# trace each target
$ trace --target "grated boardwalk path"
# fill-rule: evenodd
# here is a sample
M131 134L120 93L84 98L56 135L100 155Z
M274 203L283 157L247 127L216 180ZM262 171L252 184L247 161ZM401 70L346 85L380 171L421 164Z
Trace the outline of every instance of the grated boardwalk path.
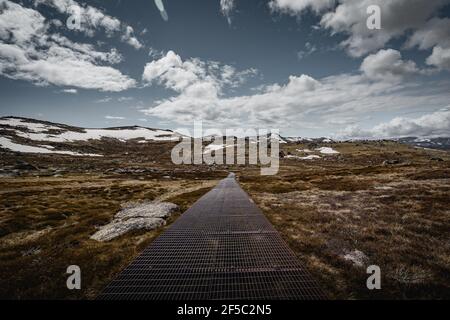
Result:
M228 178L222 180L216 187L201 198L147 248L105 288L98 298L103 299L193 300L256 299L319 299L324 298L322 291L315 282L261 211L235 181L234 175L230 174Z

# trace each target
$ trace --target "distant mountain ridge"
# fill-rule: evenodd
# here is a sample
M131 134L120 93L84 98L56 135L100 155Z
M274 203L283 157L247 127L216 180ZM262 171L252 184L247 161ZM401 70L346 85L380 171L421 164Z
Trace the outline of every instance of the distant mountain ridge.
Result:
M112 145L110 140L118 142L132 142L136 144L145 144L151 142L171 142L180 140L181 135L170 130L155 129L135 126L104 128L83 128L32 119L17 117L2 117L0 120L0 148L14 152L27 153L58 154L74 156L103 156L94 151L108 151L108 149L118 149L117 145Z
M425 138L409 137L405 137L403 138L399 138L395 140L398 141L398 142L422 148L436 149L445 150L450 150L450 137Z
M182 135L171 130L150 128L139 126L131 126L100 128L84 128L28 118L8 116L0 118L0 149L16 152L35 153L55 153L76 156L102 156L95 152L94 144L97 148L108 141L109 145L115 141L119 143L128 143L141 144L179 141ZM406 137L394 139L379 139L394 141L420 148L425 148L445 150L450 150L450 137L426 138ZM268 134L265 138L272 140L277 140L281 143L310 144L333 144L338 142L326 137L317 138L285 137L278 134ZM250 140L264 137L249 137ZM355 142L365 141L356 139Z
M92 132L103 133L103 137L108 137L108 135L117 136L125 138L129 138L133 139L135 135L132 134L128 136L124 135L111 134L111 131L116 131L120 130L124 132L127 130L133 130L144 129L150 132L154 132L150 135L148 134L144 134L143 138L147 138L155 140L162 140L157 137L170 136L174 136L179 137L179 134L167 129L157 129L139 126L125 126L117 127L95 128L85 128L68 125L66 124L54 123L46 121L20 117L0 117L0 129L7 130L15 130L32 132L37 133L47 133L50 137L58 135L58 131L63 132L68 132L87 133ZM88 138L95 139L92 134L85 137L80 136L76 137L80 140L84 140L84 138ZM143 135L143 132L138 133Z

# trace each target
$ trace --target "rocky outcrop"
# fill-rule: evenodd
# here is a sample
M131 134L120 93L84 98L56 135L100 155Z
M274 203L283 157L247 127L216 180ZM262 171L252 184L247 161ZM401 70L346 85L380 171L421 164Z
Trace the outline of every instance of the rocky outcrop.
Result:
M109 241L133 230L152 230L166 224L165 223L167 218L171 216L172 213L178 210L178 206L172 203L166 202L146 202L140 203L133 202L123 205L121 210L115 215L114 219L110 223L99 228L99 229L95 234L91 236L91 239L99 241Z

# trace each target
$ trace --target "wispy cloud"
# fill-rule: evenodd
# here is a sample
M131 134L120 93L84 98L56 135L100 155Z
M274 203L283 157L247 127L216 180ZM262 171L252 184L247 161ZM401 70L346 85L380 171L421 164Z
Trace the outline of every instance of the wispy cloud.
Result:
M95 101L97 103L106 103L112 101L112 98L110 97L104 97L106 98L102 98Z
M229 24L231 24L231 15L233 11L235 8L235 0L220 0L220 6L222 14L226 17Z
M68 17L74 15L78 15L80 19L79 22L79 31L83 32L87 35L92 37L97 31L102 30L109 36L118 34L123 42L127 43L136 49L139 49L143 47L142 43L134 36L134 31L132 27L121 21L117 18L109 15L94 6L88 5L83 6L73 0L35 0L35 4L39 9L39 5L45 5L56 9L59 13L64 14Z
M119 97L117 100L118 102L122 102L133 101L134 99L133 97L127 96L121 96L123 97Z
M297 56L299 60L301 60L311 55L315 52L317 51L317 47L309 42L306 42L304 47L306 48L297 52Z
M154 0L156 6L160 12L161 16L164 19L162 20L168 21L168 15L165 9L164 4L162 0Z
M76 89L66 89L62 90L62 92L67 93L74 94L78 93L78 90Z
M104 117L107 119L112 120L123 120L127 119L125 117L117 116L112 116L108 115Z

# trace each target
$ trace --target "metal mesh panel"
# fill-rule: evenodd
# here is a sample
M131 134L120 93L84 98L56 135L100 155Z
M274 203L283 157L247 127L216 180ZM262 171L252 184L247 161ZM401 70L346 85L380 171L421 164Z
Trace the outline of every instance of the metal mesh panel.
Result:
M103 299L191 300L254 299L320 299L324 297L322 291L301 264L260 210L240 187L232 175L218 183L215 188L201 198L147 248L105 288L98 298Z

